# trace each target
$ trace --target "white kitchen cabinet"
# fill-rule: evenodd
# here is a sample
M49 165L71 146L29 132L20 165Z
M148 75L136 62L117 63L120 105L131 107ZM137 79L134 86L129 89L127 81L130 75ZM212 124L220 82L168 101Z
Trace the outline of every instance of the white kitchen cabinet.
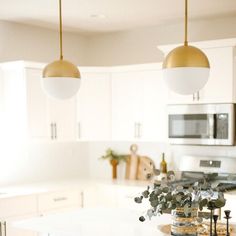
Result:
M33 140L74 141L75 139L76 111L76 103L75 98L63 101L53 99L46 95L42 88L41 81L43 64L31 63L20 61L16 62L4 63L0 65L2 73L1 79L3 79L3 104L2 106L4 123L3 132L6 139L13 139L20 140L29 139Z
M61 191L48 193L42 194L38 196L38 210L40 215L54 212L61 211L61 209L71 209L79 208L83 207L83 196L82 191L76 190L71 190L67 191Z
M48 97L48 110L47 112L49 116L49 120L48 127L50 127L50 136L51 140L58 141L73 141L75 140L76 128L76 102L75 98L72 98L64 101L58 100Z
M3 236L34 236L38 235L35 232L22 230L21 229L17 229L12 226L12 222L19 220L21 220L35 216L37 216L37 197L34 195L30 196L24 196L1 199L0 200L0 223L1 225L0 230L0 234Z
M160 141L164 141L166 138L166 127L167 115L166 111L167 89L162 78L162 74L160 64L155 64L148 69L146 68L142 70L142 66L120 68L120 70L126 72L114 72L112 75L112 139L122 141L120 140Z
M11 217L4 219L6 220L2 222L2 236L38 236L38 233L34 231L21 229L14 227L14 222L29 219L37 216L37 214L30 214L32 215L27 215L15 217Z
M28 122L30 137L34 139L49 139L51 136L50 118L48 110L48 99L43 90L41 87L41 83L42 69L32 68L26 68L25 71L26 84L27 90L26 89L27 95L27 106Z
M81 86L77 96L77 109L76 136L77 140L95 141L99 141L110 140L111 136L111 84L110 73L103 69L90 68L86 70L86 68L81 69Z
M234 103L236 98L235 89L235 80L234 76L235 66L234 49L236 42L234 39L222 40L194 43L192 44L200 48L204 51L208 58L210 63L210 72L209 79L207 83L204 88L199 91L195 94L191 95L180 95L173 92L169 90L168 103L171 104L179 104L218 103ZM160 49L167 53L174 47L172 46L161 46Z

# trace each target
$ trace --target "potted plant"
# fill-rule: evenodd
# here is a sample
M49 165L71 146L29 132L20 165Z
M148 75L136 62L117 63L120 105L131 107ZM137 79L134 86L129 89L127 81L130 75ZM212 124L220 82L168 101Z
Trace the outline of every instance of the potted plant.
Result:
M117 168L118 164L122 161L125 161L125 163L127 159L127 155L120 155L116 153L111 149L109 149L111 148L107 149L105 155L100 158L107 160L105 159L109 160L109 161L112 166L112 178L115 179L117 178Z
M140 216L139 220L142 222L147 218L151 219L154 215L155 216L159 215L168 210L172 210L171 211L173 222L171 226L171 235L189 235L193 236L197 235L197 222L202 222L202 218L198 216L198 212L203 210L204 207L207 207L210 211L211 214L210 219L212 219L213 210L224 206L226 201L222 192L221 193L217 187L217 184L211 184L205 179L201 182L197 182L192 186L187 189L185 189L181 186L176 185L172 180L174 179L174 171L167 172L167 177L162 179L161 184L154 183L150 186L139 196L134 199L136 203L141 204L145 199L149 201L150 207L147 211L145 216ZM211 222L210 232L212 232L212 220ZM159 174L158 170L154 171Z

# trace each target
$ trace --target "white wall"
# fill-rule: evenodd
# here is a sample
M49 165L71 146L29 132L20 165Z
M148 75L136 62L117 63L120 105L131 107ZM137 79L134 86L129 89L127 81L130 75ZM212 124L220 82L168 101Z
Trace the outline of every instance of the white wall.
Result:
M21 60L25 60L41 62L50 62L54 60L59 59L59 35L57 31L47 29L43 28L8 22L0 21L0 62L6 61ZM64 35L64 57L74 63L78 65L84 65L85 61L86 51L86 37L82 36L78 34L65 32Z
M179 23L177 24L165 25L153 27L147 27L140 29L122 32L103 34L91 37L88 40L88 44L87 51L88 55L86 65L99 65L104 66L128 64L137 64L159 62L163 60L163 54L157 49L157 45L176 43L182 43L184 34L183 29L183 23ZM236 17L231 17L229 18L199 21L191 21L189 25L189 41L195 41L210 40L227 38L236 37Z
M76 178L87 178L89 169L88 168L87 153L88 149L85 143L66 143L56 142L44 143L42 142L38 143L24 144L20 142L14 143L10 143L2 145L0 152L0 185L18 184L25 183L29 183L41 181L45 181L62 180Z

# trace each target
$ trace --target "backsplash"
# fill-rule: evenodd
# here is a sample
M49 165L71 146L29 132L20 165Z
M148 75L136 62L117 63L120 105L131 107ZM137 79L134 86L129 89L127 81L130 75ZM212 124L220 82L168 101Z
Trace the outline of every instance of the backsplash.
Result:
M63 179L80 178L86 178L88 173L87 148L87 143L66 143L54 142L47 143L41 142L43 143L30 143L29 149L27 144L16 145L11 144L7 147L3 145L0 151L0 185L18 184L35 182L40 181L50 181Z
M213 158L216 157L236 157L236 146L213 146L192 146L174 145L170 145L163 143L137 143L138 147L138 154L147 156L151 158L155 163L158 168L161 161L161 153L165 152L169 171L170 169L179 170L179 160L181 156L186 155L208 156ZM103 155L108 146L118 153L125 154L129 153L131 142L88 142L89 176L92 178L99 178L104 179L111 178L111 166L107 161L99 160L99 157ZM124 178L125 174L125 164L120 164L118 171L118 178Z
M108 161L99 159L105 152L107 148L111 148L118 153L123 154L129 154L130 145L134 142L75 142L69 143L55 142L43 143L31 143L27 149L27 145L17 144L2 147L0 153L0 185L28 183L39 181L48 181L77 178L107 179L111 179L111 167ZM236 157L236 146L228 147L230 146L193 146L169 145L165 143L143 142L137 143L138 147L138 154L150 157L158 168L161 160L161 153L165 152L168 165L168 169L173 169L178 170L180 157L184 155L191 155L217 157ZM118 179L124 179L125 173L125 165L123 162L118 168Z

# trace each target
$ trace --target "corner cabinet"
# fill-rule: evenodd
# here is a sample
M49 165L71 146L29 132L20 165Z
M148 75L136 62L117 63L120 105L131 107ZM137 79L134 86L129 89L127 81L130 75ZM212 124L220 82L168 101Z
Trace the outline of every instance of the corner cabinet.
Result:
M111 139L111 75L108 68L88 68L84 67L80 68L81 72L81 86L76 98L76 105L77 107L76 112L76 140L81 141L106 141Z
M235 53L236 39L227 39L225 40L207 41L203 42L195 43L190 44L199 48L204 51L208 58L210 63L210 72L209 79L207 83L203 89L194 94L190 95L180 95L170 91L169 90L168 101L169 104L187 104L210 103L234 103L236 100L236 90L234 78L235 74ZM169 46L165 46L157 47L161 50L166 54L173 48L177 46L169 45Z
M152 64L148 65L144 65L120 67L113 71L112 76L112 140L119 141L125 140L126 141L165 141L167 134L167 115L166 111L167 89L162 78L161 64Z

